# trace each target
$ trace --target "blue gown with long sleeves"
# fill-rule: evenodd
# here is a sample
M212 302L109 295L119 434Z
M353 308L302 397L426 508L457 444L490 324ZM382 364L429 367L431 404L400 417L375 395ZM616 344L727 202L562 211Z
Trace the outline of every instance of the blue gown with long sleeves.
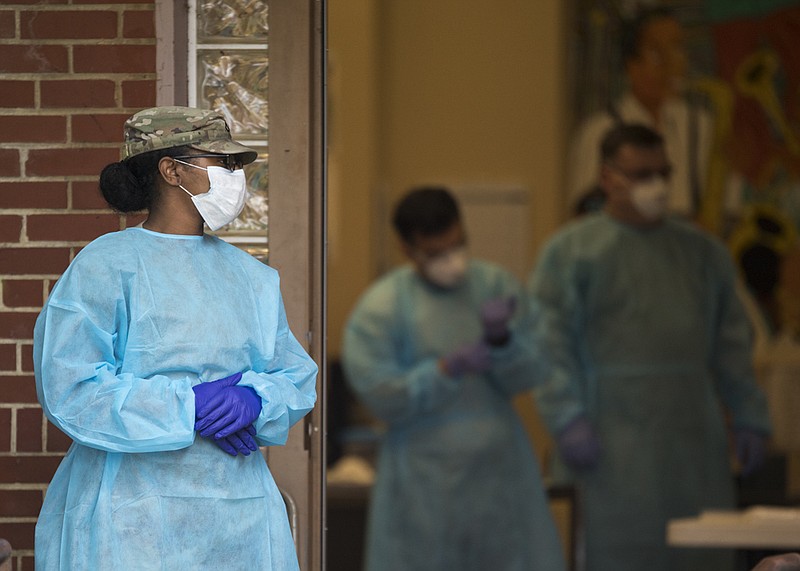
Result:
M575 474L559 463L555 468L557 477L579 482L585 514L587 571L682 571L692 569L729 571L733 566L730 553L719 550L691 550L666 547L666 523L671 518L697 516L703 509L733 509L735 501L723 406L730 411L732 426L769 434L770 426L764 396L757 387L752 370L749 321L736 295L735 268L722 243L687 223L671 219L652 229L635 229L601 213L570 224L547 243L527 285L531 307L537 315L535 340L553 364L549 381L536 389L537 404L548 427L556 434L578 415L586 415L597 428L603 451L597 467Z
M240 385L252 387L262 399L262 411L254 424L259 446L280 445L286 442L289 428L314 407L317 367L289 331L280 293L277 272L216 237L167 235L136 227L101 237L84 247L55 286L38 319L34 333L34 363L37 393L47 418L74 440L49 486L36 528L36 566L38 570L134 569L171 571L177 569L297 569L297 559L282 497L261 454L233 457L195 433L194 384L242 372Z
M371 496L365 568L371 571L443 570L558 571L565 569L560 543L549 509L536 458L511 402L512 395L532 387L541 375L536 357L525 337L526 310L517 281L506 270L475 260L470 263L465 283L454 290L441 290L425 282L410 265L398 268L375 283L363 296L347 322L342 359L348 383L372 412L389 426L378 459L376 482ZM453 379L439 372L437 361L451 350L481 337L480 306L493 297L517 295L519 313L509 345L492 351L493 368L486 374Z

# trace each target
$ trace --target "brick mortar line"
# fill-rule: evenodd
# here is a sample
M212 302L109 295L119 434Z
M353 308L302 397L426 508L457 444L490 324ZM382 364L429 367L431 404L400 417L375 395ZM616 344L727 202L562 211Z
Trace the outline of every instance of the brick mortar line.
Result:
M44 249L54 249L58 248L62 249L83 248L93 240L83 241L85 240L77 241L64 240L62 241L49 241L27 240L23 242L11 242L0 245L0 249L25 249L29 248ZM21 276L31 274L20 274L16 273L4 274L0 273L0 277L16 278L23 279L39 279L37 278L22 278ZM110 231L115 232L116 230Z
M95 110L90 110L84 113L74 112L72 108L48 108L44 109L22 108L16 108L12 109L0 109L0 117L23 117L27 118L44 117L75 117L120 115L129 116L137 111L129 112L118 111L113 108L106 108Z
M40 442L42 450L48 450L48 425L49 421L46 414L42 411L41 420L41 432L40 434L41 438L41 442Z
M0 177L0 183L23 182L41 183L62 182L93 182L97 180L99 173L96 175L90 175L70 176L68 181L64 180L64 175L56 176L30 176L8 177Z
M109 73L87 72L77 72L73 73L64 71L66 72L45 72L41 73L25 72L0 72L0 80L30 81L72 80L99 79L107 79L116 80L130 78L144 80L157 79L157 73L142 72L130 73L125 72Z
M10 454L16 454L17 452L18 417L17 410L19 410L15 407L11 408L10 417L10 422L11 424L10 429L9 442Z
M85 4L65 4L61 5L57 4L30 4L7 2L2 5L2 10L19 10L39 12L56 11L105 11L128 10L135 9L135 11L155 11L154 4L140 3L107 3Z
M48 486L44 484L16 483L10 483L6 484L0 484L0 490L11 491L43 491Z
M81 46L85 45L96 46L134 45L138 46L145 45L156 45L157 41L155 37L142 37L136 38L116 37L94 38L71 38L0 38L0 46L61 46L67 48L71 46Z
M0 315L8 314L35 313L41 311L41 307L37 307L29 306L31 307L8 309L9 308L0 307Z
M7 453L0 453L0 459L5 458L45 458L43 457L52 458L60 458L65 456L66 452L21 452L11 453L5 452Z
M29 142L16 142L14 143L3 143L0 148L5 148L9 147L13 149L26 150L72 150L84 148L86 149L105 148L119 148L120 144L112 142L99 142L95 143L75 142L71 143L55 142L51 143Z
M0 243L0 249L8 249L18 247L22 247L22 249L33 248L66 248L83 247L91 241L65 241L61 242L50 241L32 242L14 242ZM23 275L21 274L0 274L1 275Z

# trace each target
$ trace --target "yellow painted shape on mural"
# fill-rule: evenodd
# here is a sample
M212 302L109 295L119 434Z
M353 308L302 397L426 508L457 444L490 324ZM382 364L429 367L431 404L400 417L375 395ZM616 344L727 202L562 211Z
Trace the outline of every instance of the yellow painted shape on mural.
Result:
M714 118L711 145L709 153L705 187L699 213L699 221L701 225L710 231L718 234L721 230L727 177L730 167L730 162L726 152L725 145L733 130L733 109L734 99L732 87L726 81L712 77L702 77L691 82L690 88L705 95L710 101Z
M755 99L761 106L775 127L781 134L788 150L793 154L800 155L800 142L789 124L784 113L775 89L774 80L780 66L779 56L772 50L765 47L756 51L743 60L737 69L735 76L736 87L742 95Z
M728 241L730 249L735 259L740 259L742 251L746 248L756 243L766 246L780 256L786 256L797 244L797 232L790 218L776 206L765 203L754 203L745 207L741 221L731 236ZM779 231L766 231L760 228L759 219L771 220Z

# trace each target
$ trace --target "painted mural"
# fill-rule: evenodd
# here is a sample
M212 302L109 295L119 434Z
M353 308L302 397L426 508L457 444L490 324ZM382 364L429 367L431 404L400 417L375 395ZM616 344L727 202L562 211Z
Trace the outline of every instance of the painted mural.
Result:
M728 242L741 274L757 340L757 364L770 389L779 425L783 414L789 415L800 406L800 252L797 239L800 222L800 0L666 0L649 2L577 0L574 43L576 48L573 79L576 140L584 134L586 124L632 97L644 112L654 113L654 125L660 125L674 162L687 161L681 186L698 186L693 198L691 192L679 211ZM666 12L680 24L680 36L651 28L650 44L641 45L638 54L630 55L627 34L636 15L653 10ZM666 101L672 108L685 108L688 125L669 130ZM800 430L778 434L785 449L800 450ZM640 86L632 72L650 58L650 76Z

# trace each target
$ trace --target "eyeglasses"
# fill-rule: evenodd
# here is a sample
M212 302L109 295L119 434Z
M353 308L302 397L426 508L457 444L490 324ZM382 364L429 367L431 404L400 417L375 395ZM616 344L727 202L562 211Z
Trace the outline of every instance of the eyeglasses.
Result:
M191 155L179 156L170 157L176 160L182 160L202 158L209 158L219 160L222 164L218 166L222 166L231 172L243 168L244 164L241 157L238 155L214 154L195 154Z
M633 182L641 182L650 180L655 177L660 177L667 181L670 180L673 170L671 165L667 165L659 169L641 169L631 172L627 172L616 165L612 163L609 163L609 167L621 174Z

